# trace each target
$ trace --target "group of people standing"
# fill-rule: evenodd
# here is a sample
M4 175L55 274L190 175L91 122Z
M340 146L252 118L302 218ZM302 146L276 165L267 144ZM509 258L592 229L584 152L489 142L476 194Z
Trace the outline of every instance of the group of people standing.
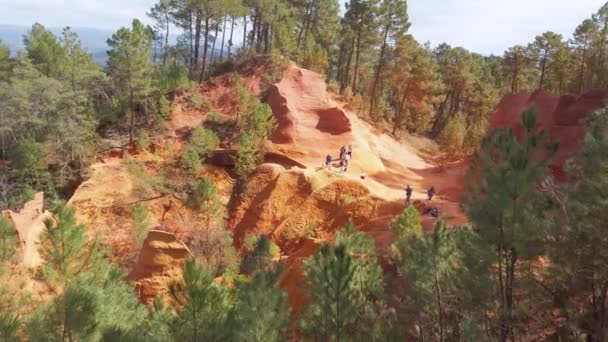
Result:
M410 202L411 196L413 192L413 190L409 184L408 184L406 188L405 187L406 197L406 204L409 204ZM432 186L428 189L427 190L427 196L429 201L431 201L436 192L434 186Z
M349 145L347 149L344 145L340 148L339 161L339 172L347 172L349 160L352 158L352 145ZM332 170L333 157L329 154L327 154L325 162L325 166L328 170Z
M405 187L406 197L406 204L409 204L412 196L413 190L409 184L408 184L406 188ZM429 201L431 201L434 196L436 192L434 186L431 186L427 191L427 196ZM439 217L439 209L435 207L434 207L430 209L428 213L437 220Z

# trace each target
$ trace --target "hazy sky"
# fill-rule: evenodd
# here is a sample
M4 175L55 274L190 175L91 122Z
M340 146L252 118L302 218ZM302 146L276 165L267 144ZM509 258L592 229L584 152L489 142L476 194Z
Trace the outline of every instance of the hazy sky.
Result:
M491 53L500 54L508 47L518 44L525 44L531 41L535 35L548 30L555 31L569 37L579 23L600 8L607 0L417 0L408 1L410 19L412 23L410 32L421 42L428 40L435 44L445 41L451 45L464 47L470 50L487 54ZM123 25L128 25L132 18L146 19L144 14L156 0L0 0L0 24L31 25L35 20L47 26L65 26L113 29Z

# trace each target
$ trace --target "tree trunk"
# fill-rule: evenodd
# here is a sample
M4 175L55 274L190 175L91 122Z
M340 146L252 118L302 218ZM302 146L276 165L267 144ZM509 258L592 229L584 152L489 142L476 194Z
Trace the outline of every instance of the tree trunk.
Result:
M340 94L343 94L343 92L346 88L348 85L350 81L350 70L352 61L352 57L354 52L355 42L355 38L353 35L351 42L351 46L347 60L346 71L345 69L344 75L344 79L341 83Z
M306 44L307 38L309 31L311 23L311 18L314 10L315 0L312 0L310 6L307 16L306 22L303 39L304 44Z
M585 67L585 63L587 48L587 44L586 39L585 39L583 51L582 55L581 60L579 75L578 94L580 95L582 92L584 79Z
M195 31L194 52L194 70L197 67L199 58L200 43L201 33L201 16L200 11L197 15L195 27Z
M352 90L353 95L356 95L357 91L356 86L357 76L359 64L360 52L362 29L363 28L359 27L357 38L357 49L355 63L353 75Z
M242 48L243 50L246 48L247 44L247 16L244 16L243 19L244 24L243 37L243 44Z
M511 92L512 94L516 93L518 89L517 84L518 86L519 66L519 55L515 54L514 59L514 66L512 78Z
M257 25L256 34L257 38L256 47L256 51L258 54L261 50L262 38L262 19L261 17L258 21Z
M192 79L194 76L193 72L194 72L193 68L194 64L193 56L194 46L194 38L192 22L192 14L190 11L189 18L189 23L188 28L190 44L189 49L190 56L189 61L189 74Z
M249 54L254 49L256 36L256 30L258 23L258 17L257 12L254 16L252 26L251 34L252 36L249 48Z
M231 50L233 43L234 22L234 17L231 17L231 30L228 45L227 53L228 59L231 59ZM243 40L243 44L245 43Z
M208 47L209 27L209 18L205 18L205 35L203 51L203 57L201 71L199 79L200 84L201 83L203 82L206 64L207 53Z
M539 85L539 89L541 89L543 88L545 73L547 60L548 56L547 57L548 52L546 51L545 50L543 59L541 63L541 76Z
M396 111L395 116L392 134L395 135L398 128L402 122L402 118L403 112L405 106L407 94L408 94L410 85L411 85L411 80L407 85L403 93L397 112Z
M224 17L223 27L222 34L222 39L220 53L219 61L221 62L223 60L223 56L225 37L226 27L227 17Z
M312 5L312 1L307 5L306 9L301 29L299 30L297 38L297 49L299 50L301 46L303 33L304 33L305 29L308 25L308 23L310 19L310 13Z
M168 49L169 45L168 45L170 30L170 21L168 12L165 12L166 28L165 41L165 45L164 49L165 49L163 56L163 65L167 64L166 63L168 53Z
M336 76L335 81L340 82L342 74L343 66L344 52L345 48L343 43L340 49L340 51L337 65Z
M371 119L374 110L375 102L376 91L381 71L383 64L387 40L389 29L390 31L390 25L387 25L385 28L382 47L380 52L377 69L373 84L372 89L370 100L370 104L369 115Z
M208 79L211 77L212 69L214 69L215 57L215 48L218 36L219 30L219 23L217 23L215 29L215 33L212 45L211 52L210 61L208 71Z
M438 313L439 327L439 341L442 342L444 341L444 326L443 303L442 299L441 288L439 282L437 271L436 260L434 263L434 279L436 296Z
M130 111L130 123L129 140L129 144L132 145L133 144L134 126L134 103L133 99L134 95L132 89L130 89L129 103Z
M268 53L270 49L270 27L267 23L264 31L265 49L264 48L265 53Z
M215 50L216 44L219 33L219 23L217 23L215 29L214 39L212 45L210 61L210 64L212 64L216 62L216 60L215 55L216 57Z

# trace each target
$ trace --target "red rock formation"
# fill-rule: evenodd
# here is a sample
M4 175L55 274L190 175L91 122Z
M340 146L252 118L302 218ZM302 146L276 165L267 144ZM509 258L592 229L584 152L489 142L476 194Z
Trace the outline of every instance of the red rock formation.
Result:
M6 217L9 221L13 223L16 229L21 245L23 265L30 268L38 266L42 260L39 253L38 248L40 237L45 228L44 221L52 215L47 211L43 211L44 194L41 192L35 194L33 199L25 204L22 210L15 212L8 210L1 213Z
M490 118L489 130L500 127L513 127L517 135L521 134L523 128L521 124L520 113L530 106L534 106L538 112L538 127L548 130L551 142L559 143L560 147L550 166L556 178L564 181L566 177L564 169L565 163L579 151L584 141L585 134L584 119L596 110L608 105L608 89L596 89L578 97L570 95L558 96L552 95L544 91L526 92L505 96L500 103L497 109Z
M128 279L134 282L138 296L143 303L151 304L157 296L165 296L168 292L168 287L171 282L180 278L183 266L187 258L191 256L190 252L184 243L180 241L176 238L175 234L157 230L151 230L145 240L136 263L133 269L128 276Z

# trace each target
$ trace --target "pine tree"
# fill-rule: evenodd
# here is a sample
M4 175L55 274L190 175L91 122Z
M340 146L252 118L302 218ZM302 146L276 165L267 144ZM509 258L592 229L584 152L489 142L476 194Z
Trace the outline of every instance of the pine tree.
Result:
M11 57L9 48L5 45L4 45L0 39L0 82L8 82L11 77L13 65L13 61Z
M236 304L232 310L230 316L230 323L232 332L231 339L241 341L284 341L286 328L289 322L289 308L287 302L287 294L276 285L276 276L266 272L256 272L250 281L241 282L238 286L236 293Z
M16 230L13 224L9 222L6 218L0 216L0 264L7 261L11 261L16 253L17 245L18 241L17 234Z
M532 58L530 57L528 49L519 45L509 48L504 54L503 61L505 72L509 75L510 83L510 92L513 94L530 86L527 81L526 75L528 74L531 67Z
M42 25L36 22L23 40L27 53L33 64L42 74L48 77L59 77L62 73L62 69L65 62L65 52L55 36Z
M401 261L399 266L400 274L406 279L410 285L404 292L405 296L413 307L419 310L418 326L422 336L429 336L430 340L444 341L449 340L449 336L454 335L456 328L447 318L448 304L452 298L451 278L456 271L454 267L454 246L444 221L438 221L432 232L418 239L406 241L396 241L400 252ZM425 320L425 315L429 321L427 326Z
M422 230L421 219L420 214L416 208L412 206L408 206L395 220L395 221L391 223L390 228L394 240L407 240L411 238L416 238L421 237L423 232Z
M161 38L164 38L164 42L161 42L162 65L165 65L167 60L169 48L169 43L170 29L172 24L171 20L171 16L172 4L171 0L159 0L159 2L154 5L147 14L147 16L155 20L155 30L159 32L163 32Z
M47 285L52 289L66 288L71 284L84 279L90 282L102 281L111 270L108 264L103 258L104 251L100 248L98 240L87 237L85 226L76 222L74 209L65 205L61 205L56 210L54 218L45 220L45 230L42 236L42 250L46 263L41 269L41 274Z
M538 66L540 73L540 77L538 89L544 89L546 72L551 66L555 59L555 53L562 41L562 36L553 32L546 32L541 35L537 36L534 43L529 46L538 62Z
M602 341L606 339L606 323L608 319L608 312L606 308L608 291L608 253L604 247L607 239L604 233L608 206L603 195L608 188L608 179L605 174L608 169L607 155L608 147L608 110L604 109L593 114L588 123L588 132L582 153L575 158L569 168L570 184L567 188L567 199L565 213L557 216L547 241L550 246L550 266L546 273L547 283L560 298L566 310L569 321L587 336L589 341Z
M556 150L556 145L547 145L547 131L536 132L536 111L530 108L522 113L523 135L519 143L511 129L498 129L483 140L480 151L473 156L471 167L467 174L463 207L482 243L478 248L488 248L494 250L491 263L497 265L497 269L489 269L485 272L496 272L494 278L498 292L495 297L497 314L495 327L498 341L512 340L518 323L516 312L516 294L519 290L518 281L524 269L517 267L519 261L532 259L539 254L541 196L535 190L535 185L545 174L547 164Z
M577 74L578 78L576 82L577 85L576 90L580 95L583 91L589 87L588 75L588 69L590 53L589 52L593 37L596 33L597 27L591 19L587 19L580 25L576 28L573 41L574 51L577 56L576 58L577 70L578 70Z
M148 211L146 207L140 203L136 203L133 208L132 213L133 221L135 229L135 247L141 248L150 228L149 227L150 225L148 217Z
M214 284L212 275L204 270L192 260L188 260L185 265L183 272L183 282L177 282L170 285L170 294L172 299L178 307L174 327L175 338L182 340L201 341L222 341L229 333L227 329L227 320L230 308L230 298L228 290L221 285Z
M380 3L378 16L381 29L382 41L375 74L372 88L370 96L370 104L369 115L372 117L375 107L374 107L377 94L378 83L382 73L385 62L385 57L389 39L396 40L396 38L404 35L410 25L408 21L407 6L406 0L384 0ZM383 92L381 88L379 92Z
M249 132L245 131L238 136L238 141L236 155L234 158L235 167L235 171L241 181L245 181L254 170L256 166L260 163L263 157L255 146L255 142L252 136Z
M400 130L404 128L411 132L422 133L428 129L433 117L434 104L437 99L437 94L440 86L437 72L438 66L431 58L430 51L424 47L420 46L410 34L397 38L395 49L389 54L393 61L389 66L390 75L391 101L394 105L393 128L392 133L396 134Z
M213 221L218 218L221 213L221 208L222 204L217 194L217 190L212 180L203 176L197 180L191 192L189 193L187 201L189 207L196 210L206 218L206 229L209 230Z
M213 151L218 148L219 144L219 139L214 132L201 126L199 126L192 131L192 135L190 139L189 146L193 148L199 154L200 158L205 159L210 156Z
M254 274L258 272L269 272L274 270L271 264L273 257L280 257L280 248L265 235L261 235L255 240L253 248L249 254L242 260L241 269L245 274Z
M382 271L377 262L374 243L373 239L360 232L354 232L354 226L351 221L336 237L335 247L325 243L315 255L304 262L304 271L310 287L308 295L312 303L305 307L300 320L300 326L304 334L322 339L334 339L338 341L342 339L372 339L383 334L382 323L390 324L389 320L382 319L382 304L380 300L374 301L374 299L380 298L383 291L383 282Z
M107 53L108 55L108 65L111 76L118 93L125 96L126 106L127 110L130 114L130 125L129 138L131 145L133 142L134 133L135 127L135 114L138 110L138 106L144 106L144 114L148 115L147 110L147 98L150 93L150 78L152 71L150 59L152 44L152 38L149 31L139 20L135 19L132 23L131 28L120 28L107 42L110 49Z

